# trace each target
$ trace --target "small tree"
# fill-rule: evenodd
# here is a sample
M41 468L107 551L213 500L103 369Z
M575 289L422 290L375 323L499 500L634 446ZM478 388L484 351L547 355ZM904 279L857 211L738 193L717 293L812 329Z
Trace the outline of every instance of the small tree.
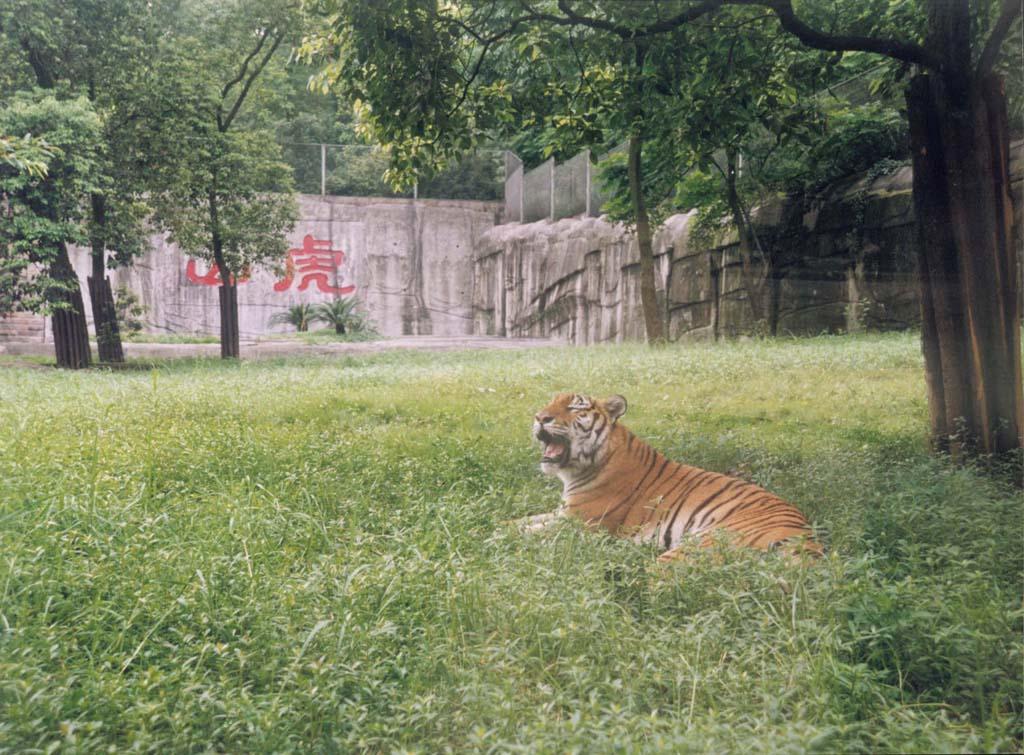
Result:
M142 332L143 324L140 318L144 315L148 308L140 302L138 297L126 284L120 284L114 293L114 305L119 331L130 337Z
M207 133L192 143L194 156L184 166L185 170L157 199L157 219L169 232L169 239L189 255L203 259L215 265L220 275L219 299L221 318L221 355L226 358L238 358L239 352L237 286L235 275L255 265L278 262L287 252L286 234L294 225L299 214L291 189L290 168L278 160L279 147L266 132L239 132Z
M6 108L0 109L0 134L32 134L47 141L46 174L42 174L38 166L21 166L9 158L0 165L0 202L5 222L0 223L0 250L5 289L0 306L35 311L52 316L57 363L60 367L79 368L90 365L91 355L81 288L70 261L67 245L84 243L87 238L86 223L89 208L84 200L93 192L104 189L101 170L102 124L86 98L62 101L45 92L17 94ZM42 155L29 159L39 162Z
M281 150L268 130L242 117L243 107L284 40L295 10L287 3L240 2L218 8L203 30L203 36L180 43L177 53L166 65L167 80L160 85L163 90L150 98L154 109L170 96L176 103L176 113L159 125L159 132L152 135L153 148L174 156L160 174L155 200L158 221L185 253L207 260L217 268L221 281L219 288L221 352L223 358L237 358L240 354L236 275L254 265L279 262L288 250L285 235L294 225L298 216L290 168L280 160Z

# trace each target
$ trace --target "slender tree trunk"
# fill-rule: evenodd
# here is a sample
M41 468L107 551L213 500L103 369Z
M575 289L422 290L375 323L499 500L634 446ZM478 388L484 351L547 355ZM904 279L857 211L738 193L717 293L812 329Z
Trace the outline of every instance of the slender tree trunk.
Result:
M219 297L220 329L221 356L225 359L240 357L239 323L237 293L237 284L224 258L220 239L218 234L214 234L213 244L215 260L223 283L218 289Z
M726 196L733 222L737 231L741 264L741 273L744 287L755 323L763 323L768 332L773 336L777 333L778 297L776 283L770 257L761 250L747 212L743 206L737 187L737 156L735 151L730 149L727 153L727 164L725 174ZM755 249L758 253L760 260L755 258Z
M1009 194L1007 115L1002 83L996 76L974 83L963 77L920 75L912 79L907 98L914 166L913 190L918 230L918 252L921 292L922 336L932 435L936 447L959 459L976 454L1003 454L1020 448L1024 417L1021 370L1020 317L1017 264L1012 241L1012 206Z
M769 288L768 295L769 300L767 318L769 335L773 337L778 336L778 331L780 304L780 282L773 265L770 275L766 280L766 284Z
M106 275L105 239L106 209L106 201L102 194L94 193L92 197L93 234L91 240L92 275L87 278L97 342L99 362L120 363L124 361L124 357L114 301L109 280Z
M50 267L50 275L62 285L51 288L47 298L51 303L63 305L53 311L52 318L57 367L76 369L87 367L91 364L91 350L88 338L88 332L80 284L71 264L66 245L61 242L57 256Z
M640 262L640 296L648 344L653 344L665 341L662 321L658 306L651 227L642 190L642 152L643 140L640 135L630 136L628 148L628 172L631 197L635 220Z
M238 307L237 296L237 284L224 283L219 288L221 354L222 358L239 358L240 354Z
M208 206L212 232L212 245L214 257L222 283L218 290L219 296L220 331L221 356L225 359L240 357L239 322L237 296L237 284L226 262L223 252L223 246L219 228L219 216L217 198L214 189L208 192ZM216 174L213 181L216 183Z

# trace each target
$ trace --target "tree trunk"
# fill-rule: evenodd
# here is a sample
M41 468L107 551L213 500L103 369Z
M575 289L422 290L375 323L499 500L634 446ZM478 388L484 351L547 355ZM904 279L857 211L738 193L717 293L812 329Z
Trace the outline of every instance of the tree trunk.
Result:
M61 285L52 287L47 297L48 301L61 306L53 311L52 320L57 367L76 369L87 367L91 364L91 354L83 300L80 284L71 264L66 245L61 242L57 256L50 268L50 276Z
M922 337L932 436L936 447L959 460L977 454L1003 454L1020 448L1024 417L1021 374L1020 311L1016 257L1012 241L1012 206L1009 194L1007 116L1002 81L994 76L973 85L960 78L919 75L912 80L907 96L914 167L913 191L918 232L918 254L921 291Z
M211 239L214 258L222 283L218 290L219 296L220 331L221 356L225 359L240 357L238 306L237 299L237 284L223 254L223 246L219 222L219 207L215 190L211 189L208 193L208 210L212 232ZM217 176L215 172L213 179L216 185Z
M237 299L237 284L229 283L230 277L225 277L224 282L218 289L219 295L221 358L239 358L240 354L238 304Z
M122 363L124 358L115 305L109 281L106 276L105 237L104 233L106 221L106 203L103 195L94 193L91 200L92 206L93 232L90 240L91 246L92 276L87 277L97 343L99 362Z
M642 190L642 136L634 135L629 138L628 171L631 197L635 220L640 262L640 296L648 344L664 342L663 325L658 307L651 228Z
M237 301L237 283L228 266L223 255L222 244L219 234L215 231L212 238L215 261L222 282L218 290L219 300L221 357L225 359L240 357L238 303Z
M726 184L726 197L737 233L741 264L741 274L746 295L756 324L762 324L770 335L776 335L778 315L778 292L770 257L761 249L737 188L737 165L736 152L731 149L727 151ZM760 259L755 259L755 249Z
M94 275L87 278L95 328L99 361L106 363L124 363L124 356L112 291L108 277L96 277L94 268Z

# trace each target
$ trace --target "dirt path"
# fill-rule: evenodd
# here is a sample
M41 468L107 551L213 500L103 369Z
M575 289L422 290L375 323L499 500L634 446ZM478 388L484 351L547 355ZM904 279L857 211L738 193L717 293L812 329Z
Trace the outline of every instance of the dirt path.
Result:
M565 341L549 339L509 338L478 336L406 336L365 342L333 342L311 343L295 340L241 341L241 358L264 358L286 356L331 355L340 356L377 353L394 350L444 351L467 350L516 349L565 346ZM217 357L220 353L219 344L167 344L134 342L124 344L125 356L131 358ZM0 356L30 356L54 358L53 343L0 343Z

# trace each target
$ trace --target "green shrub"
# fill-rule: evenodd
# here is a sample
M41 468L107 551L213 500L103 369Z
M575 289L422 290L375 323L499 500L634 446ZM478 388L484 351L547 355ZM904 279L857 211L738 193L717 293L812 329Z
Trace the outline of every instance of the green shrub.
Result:
M290 307L287 311L276 313L270 318L269 322L271 325L278 324L287 324L292 326L300 333L308 331L309 325L315 318L316 306L305 303L301 303Z
M324 322L332 326L336 334L340 335L360 333L370 333L374 332L365 314L358 311L358 302L352 298L336 298L331 301L317 305L313 309L312 320Z
M114 292L115 310L119 331L124 337L131 338L142 331L143 326L141 318L149 308L140 303L138 296L129 288L121 283Z

